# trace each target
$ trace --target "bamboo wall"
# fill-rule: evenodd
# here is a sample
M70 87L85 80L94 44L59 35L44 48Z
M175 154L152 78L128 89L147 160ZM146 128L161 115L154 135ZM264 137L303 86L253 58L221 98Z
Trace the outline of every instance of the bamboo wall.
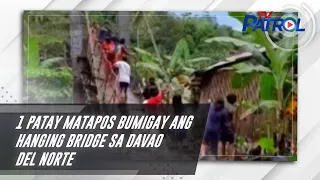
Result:
M236 94L238 98L238 102L244 100L257 101L259 97L259 88L257 80L253 80L249 85L245 87L240 89L236 89L232 88L232 70L216 70L213 74L209 75L209 73L202 77L202 81L200 87L201 90L199 102L202 103L214 102L218 97L224 97L230 93ZM244 136L248 136L255 139L258 135L256 130L262 129L258 132L264 131L268 131L260 128L262 128L261 124L261 120L266 120L268 115L269 114L263 113L264 114L254 115L250 116L245 119L241 120L238 119L235 123L237 127L236 133ZM239 107L238 115L244 114L244 108Z
M232 71L228 70L220 70L216 72L211 76L205 77L204 78L201 87L202 90L200 98L200 102L208 102L209 98L213 101L218 98L225 96L230 93L236 94L237 95L239 99L253 100L254 101L258 100L258 85L257 81L254 81L247 86L247 87L239 89L236 89L232 88Z

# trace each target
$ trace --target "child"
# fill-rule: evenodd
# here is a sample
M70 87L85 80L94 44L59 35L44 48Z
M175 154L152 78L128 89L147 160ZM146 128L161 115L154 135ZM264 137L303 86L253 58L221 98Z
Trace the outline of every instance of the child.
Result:
M100 31L98 37L99 42L102 43L109 37L110 37L110 31L106 28L103 27L99 29ZM98 25L96 24L94 24L94 28L98 28Z
M145 100L143 103L146 104L160 104L162 103L162 99L163 97L161 92L159 92L158 88L156 86L152 86L151 88L150 86L149 92L150 98Z
M150 92L149 92L151 87L157 87L156 82L155 84L155 80L154 78L150 78L149 81L149 82L146 86L142 91L142 96L143 96L145 100L150 98Z
M102 44L103 50L108 54L114 53L115 51L116 46L114 41L112 41L108 36L106 39Z
M123 57L127 57L129 53L128 52L125 44L125 42L126 44L125 39L121 38L123 39L120 39L118 44L117 47L116 59L119 60L117 59L122 59Z
M116 67L118 71L117 80L119 86L120 96L125 98L121 98L126 104L127 100L127 91L129 87L130 83L131 72L131 68L129 64L127 62L127 58L123 58L122 60L115 63L114 66L115 67Z
M101 45L102 45L104 63L106 70L106 78L108 83L106 84L109 84L109 82L112 82L114 76L112 67L115 62L115 52L114 54L115 48L115 43L109 38L111 37L106 37L105 41L103 41Z

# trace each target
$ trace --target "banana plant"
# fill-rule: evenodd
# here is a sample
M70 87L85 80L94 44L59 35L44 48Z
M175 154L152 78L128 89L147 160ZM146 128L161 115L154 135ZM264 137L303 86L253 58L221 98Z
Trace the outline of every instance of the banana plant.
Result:
M235 39L230 37L217 37L206 40L206 42L210 43L215 41L218 42L232 43L236 46L245 46L258 52L258 48L261 47L265 48L267 58L269 61L268 65L261 66L263 65L242 64L242 68L236 67L236 72L235 76L249 76L253 74L260 74L260 97L262 101L267 100L277 100L277 105L273 107L276 108L277 116L277 120L281 120L281 115L285 107L289 103L285 101L287 94L292 94L292 90L285 92L285 88L292 67L292 55L294 51L286 51L279 49L275 49L268 40L264 32L258 30L250 32L252 29L247 30L253 35L253 42L247 42L239 39ZM293 49L297 41L295 38L283 38L281 43L285 46L286 49ZM247 13L238 12L232 12L228 14L237 19L242 23L246 14Z
M192 67L196 64L211 60L207 57L203 57L191 58L186 39L181 39L177 44L175 49L172 55L166 56L162 56L161 59L149 52L139 48L134 48L135 52L139 55L138 56L139 61L135 65L139 72L143 72L148 71L151 73L155 73L157 77L163 79L165 83L170 84L173 90L178 91L183 91L184 87L188 85L190 81L189 75L196 70Z
M40 62L39 51L39 44L37 39L30 38L28 45L24 50L25 55L26 59L25 69L25 73L26 81L28 81L26 88L27 99L33 101L42 103L49 102L49 103L59 101L62 99L66 100L71 98L72 77L72 72L70 68L66 67L61 67L61 61L64 61L60 58L56 58L45 60ZM59 64L59 66L56 65Z
M190 58L190 55L187 43L185 39L181 39L177 44L175 49L171 56L164 56L164 61L160 60L160 59L149 52L139 48L134 48L135 52L139 53L140 61L136 63L136 67L143 69L149 69L155 72L167 82L171 82L173 78L178 78L180 82L184 82L188 79L187 75L189 75L196 70L191 67L195 64L210 60L210 58L206 57Z

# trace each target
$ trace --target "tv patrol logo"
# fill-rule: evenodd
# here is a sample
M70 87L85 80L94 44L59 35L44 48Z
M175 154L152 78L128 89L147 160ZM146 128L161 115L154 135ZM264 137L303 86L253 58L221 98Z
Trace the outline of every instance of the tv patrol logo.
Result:
M266 37L271 44L276 48L289 51L293 50L293 49L289 49L279 42L273 37L281 37L290 38L298 42L294 49L299 49L304 47L308 45L313 39L315 35L316 29L316 24L315 19L312 12L306 4L302 3L300 6L294 5L287 5L283 6L279 11L283 15L276 17L274 12L259 11L256 15L249 14L244 17L243 27L242 31L261 31L265 33Z
M252 31L255 31L259 29L264 32L268 32L270 27L272 32L274 32L277 30L280 32L284 31L291 32L301 32L305 31L305 29L300 27L301 21L301 19L296 17L293 15L285 15L281 17L277 17L273 18L271 16L273 12L272 11L268 13L265 11L258 11L258 16L252 15L246 15L244 18L243 27L241 31L246 32L248 27L253 27ZM272 27L269 26L271 25Z

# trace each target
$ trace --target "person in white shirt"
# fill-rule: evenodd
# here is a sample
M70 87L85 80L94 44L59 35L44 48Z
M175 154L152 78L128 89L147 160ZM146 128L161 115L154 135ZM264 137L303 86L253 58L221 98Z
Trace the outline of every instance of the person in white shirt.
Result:
M123 57L122 60L117 61L114 65L115 69L116 67L118 72L117 75L117 83L118 83L121 96L122 97L124 97L124 102L127 102L127 91L130 84L131 71L131 67L130 66L127 62L127 58L125 57Z

